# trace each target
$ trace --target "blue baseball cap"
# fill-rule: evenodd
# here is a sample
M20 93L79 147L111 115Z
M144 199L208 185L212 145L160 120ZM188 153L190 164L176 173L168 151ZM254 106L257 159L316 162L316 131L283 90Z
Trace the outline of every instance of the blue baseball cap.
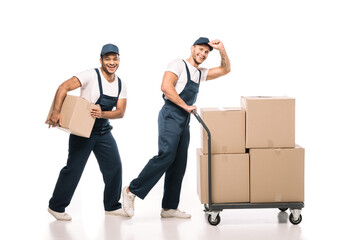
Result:
M107 44L103 46L101 52L100 56L102 57L104 55L108 53L115 53L119 55L119 50L117 46L113 44Z
M193 46L198 45L203 45L203 44L207 45L210 49L211 52L213 49L213 47L208 44L210 42L208 38L204 37L201 37L195 41L193 45Z

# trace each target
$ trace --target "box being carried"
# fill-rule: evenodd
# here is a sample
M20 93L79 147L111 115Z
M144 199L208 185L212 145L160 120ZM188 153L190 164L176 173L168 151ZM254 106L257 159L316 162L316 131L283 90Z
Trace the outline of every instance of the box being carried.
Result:
M62 118L62 125L56 127L58 128L75 135L83 137L89 138L94 124L95 120L90 114L90 108L97 106L93 104L82 98L77 96L67 95L64 100L60 113ZM54 99L49 112L47 119L49 119L54 107L55 99Z
M226 203L245 202L249 202L249 154L246 153L242 154L211 154L212 162L211 176L212 186L212 203ZM203 153L201 149L197 149L197 190L199 198L202 204L209 204L208 198L209 194L208 187L208 155Z
M241 105L246 111L246 148L291 148L295 147L295 99L288 97L241 97Z
M209 129L211 133L211 153L245 153L245 110L236 106L231 108L200 108L200 115L206 124ZM204 155L208 153L208 137L206 132L202 127L201 130L202 132L201 143Z

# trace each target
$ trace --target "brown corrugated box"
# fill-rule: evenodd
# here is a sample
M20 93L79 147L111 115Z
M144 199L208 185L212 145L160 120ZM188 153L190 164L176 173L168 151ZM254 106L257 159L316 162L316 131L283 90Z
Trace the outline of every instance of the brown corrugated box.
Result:
M67 95L64 100L60 113L62 117L62 125L57 127L58 128L67 132L80 136L84 137L89 138L96 118L91 117L90 112L91 107L97 105L92 104L86 100L80 97L71 95ZM53 110L54 106L54 102L53 100L47 119L49 118Z
M295 147L295 99L288 97L241 97L241 107L245 108L246 112L246 148L291 148Z
M295 148L263 149L250 149L250 203L256 203L281 202L304 202L304 148L297 145Z
M239 107L235 107L231 108L200 108L200 115L208 127L211 133L211 137L212 141L211 150L213 154L218 153L245 153L245 110ZM208 137L206 131L201 127L202 136L201 139L201 144L204 154L208 154Z
M249 202L249 154L245 153L246 154L212 154L212 173L211 171L212 179L212 203L226 203L245 202ZM199 198L202 204L208 204L208 155L203 153L201 149L197 149L197 190Z

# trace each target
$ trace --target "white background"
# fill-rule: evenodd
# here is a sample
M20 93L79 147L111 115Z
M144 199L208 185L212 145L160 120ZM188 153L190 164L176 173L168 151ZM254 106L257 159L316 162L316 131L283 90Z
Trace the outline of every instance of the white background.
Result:
M0 176L1 194L1 232L24 236L40 237L47 231L34 220L43 215L50 222L46 212L47 205L60 170L66 163L68 134L56 129L48 129L44 122L57 87L64 81L81 71L99 66L99 56L102 44L113 43L119 46L121 62L117 74L126 82L128 89L128 104L125 119L112 121L114 135L118 144L123 165L123 183L126 184L137 175L148 160L157 153L157 115L162 103L160 85L165 67L172 59L189 57L191 44L199 37L218 38L223 41L232 65L232 73L212 82L202 83L197 103L198 107L231 107L240 105L240 96L255 95L286 95L296 98L296 142L306 149L306 199L303 214L303 239L314 239L322 234L334 238L346 233L357 237L359 193L358 149L360 130L359 103L357 82L360 77L360 5L358 1L341 0L266 1L262 0L244 1L188 1L144 1L67 1L3 1L0 5L0 56L1 78L0 96L1 158ZM102 180L95 158L91 156L71 206L74 212L81 207L102 209ZM184 191L196 196L195 148L200 147L199 125L193 117L191 125L192 137L189 152L188 170L184 180ZM219 53L215 49L202 66L210 68L220 65ZM306 220L319 227L306 228ZM162 181L157 186L162 189Z

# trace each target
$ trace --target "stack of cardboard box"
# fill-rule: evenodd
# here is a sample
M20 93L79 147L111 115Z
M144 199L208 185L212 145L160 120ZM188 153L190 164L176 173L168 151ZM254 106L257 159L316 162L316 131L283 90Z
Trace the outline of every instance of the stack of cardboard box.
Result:
M215 108L200 109L200 115L210 130L212 139L211 153L212 161L212 203L237 203L241 202L260 203L285 202L304 202L304 149L295 144L295 99L287 97L241 97L241 108L227 108L223 109ZM202 149L197 149L198 177L198 193L201 203L208 203L208 164L207 133L202 129Z

